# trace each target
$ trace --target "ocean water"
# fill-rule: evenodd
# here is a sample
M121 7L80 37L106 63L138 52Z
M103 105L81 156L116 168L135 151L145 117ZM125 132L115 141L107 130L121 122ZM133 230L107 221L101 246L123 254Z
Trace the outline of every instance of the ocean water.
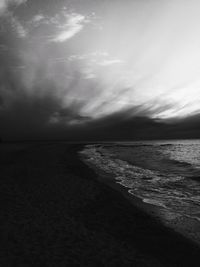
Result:
M104 144L89 145L81 152L88 164L98 169L108 177L113 178L118 183L127 188L129 193L141 199L143 202L162 207L165 210L174 214L189 217L194 219L200 221L200 140L179 140L173 141L166 141L125 142L108 143Z

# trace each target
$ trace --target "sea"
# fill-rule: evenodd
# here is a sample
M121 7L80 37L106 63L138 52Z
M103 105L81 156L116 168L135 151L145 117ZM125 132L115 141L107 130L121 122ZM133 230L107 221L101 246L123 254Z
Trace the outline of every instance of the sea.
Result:
M117 142L90 144L86 145L81 153L87 163L92 166L106 176L127 189L127 192L138 198L143 202L163 209L169 213L179 216L184 216L200 222L200 140L167 140L163 141L148 141L126 142Z

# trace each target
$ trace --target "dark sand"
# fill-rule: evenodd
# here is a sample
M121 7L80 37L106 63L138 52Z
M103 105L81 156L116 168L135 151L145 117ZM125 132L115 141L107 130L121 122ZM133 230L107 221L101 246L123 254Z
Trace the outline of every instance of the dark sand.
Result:
M33 144L0 144L0 226L1 234L0 267L19 266L119 266L200 266L200 248L182 236L163 226L137 205L135 206L115 190L94 179L96 174L79 159L76 152L81 149L81 145L69 145L65 143L37 143Z

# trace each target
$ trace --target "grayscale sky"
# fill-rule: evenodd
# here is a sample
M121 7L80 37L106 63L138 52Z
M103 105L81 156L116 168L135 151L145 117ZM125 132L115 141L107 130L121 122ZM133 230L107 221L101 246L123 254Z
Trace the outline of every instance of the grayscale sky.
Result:
M200 1L195 0L58 0L0 0L0 135L7 139L30 138L72 138L76 135L76 139L99 138L132 138L142 136L145 129L149 129L149 124L156 124L150 127L159 131L160 127L172 127L177 137L182 128L177 130L177 124L187 124L187 132L192 129L192 136L199 132L200 91ZM125 127L122 133L118 129ZM118 131L118 135L109 134ZM172 136L168 134L166 138Z

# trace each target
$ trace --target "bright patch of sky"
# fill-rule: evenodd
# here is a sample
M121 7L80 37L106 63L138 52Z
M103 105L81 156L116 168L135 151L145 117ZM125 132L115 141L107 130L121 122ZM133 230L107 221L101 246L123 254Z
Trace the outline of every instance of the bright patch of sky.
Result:
M118 111L140 105L140 112L155 118L167 118L200 113L200 83L200 2L196 0L187 1L183 0L153 0L97 1L91 5L91 1L86 0L84 5L78 1L60 1L63 3L48 11L37 2L38 11L31 15L28 19L17 13L15 14L13 8L25 6L28 10L30 1L20 0L0 0L0 16L7 14L12 25L13 30L21 40L21 48L17 47L16 52L19 59L18 74L21 78L24 92L30 95L38 95L42 97L49 94L48 85L54 83L54 90L50 91L60 102L62 109L77 103L79 115L95 118L101 117ZM2 43L0 47L0 53L7 47Z

